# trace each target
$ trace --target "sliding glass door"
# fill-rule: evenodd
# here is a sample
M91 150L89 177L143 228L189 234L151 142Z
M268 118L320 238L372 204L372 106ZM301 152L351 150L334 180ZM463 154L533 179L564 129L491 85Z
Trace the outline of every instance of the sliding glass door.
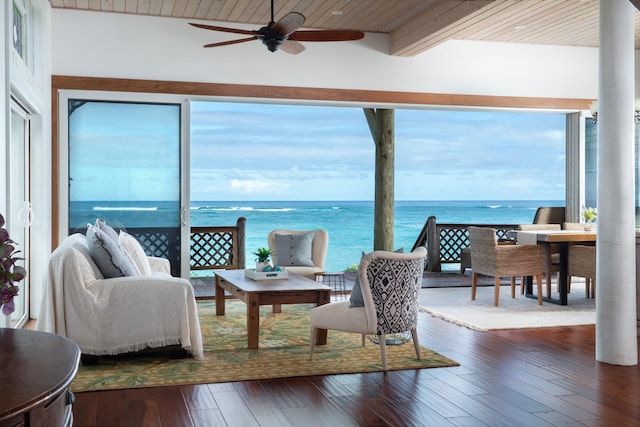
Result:
M8 210L6 220L6 227L12 240L17 243L18 256L24 258L18 263L29 271L29 260L30 256L29 241L29 233L32 216L30 205L29 182L30 115L24 107L15 101L11 99L10 134L7 175L8 187ZM29 310L27 303L29 299L29 286L30 276L28 275L18 283L19 293L14 299L15 309L9 318L9 327L19 327L25 324L28 318Z
M187 104L147 99L128 100L112 93L109 100L102 94L97 97L84 93L68 93L60 107L66 109L67 125L65 131L68 146L66 162L62 162L61 174L66 172L66 201L61 210L67 213L60 231L62 236L74 233L84 233L88 225L100 218L117 230L125 230L140 240L147 254L169 258L173 275L188 274L188 191L184 191L189 182L180 175L189 168L184 163L188 157L181 152L185 146Z

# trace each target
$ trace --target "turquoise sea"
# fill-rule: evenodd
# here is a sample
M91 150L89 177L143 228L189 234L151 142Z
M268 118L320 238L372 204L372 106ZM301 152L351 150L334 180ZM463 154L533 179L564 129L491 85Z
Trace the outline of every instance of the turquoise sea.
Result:
M192 226L234 226L238 217L246 217L246 231L247 265L251 265L255 257L251 253L267 245L266 237L271 230L278 228L301 229L325 228L329 235L329 246L326 269L330 271L341 271L357 263L362 252L373 250L373 201L191 201L190 220ZM540 206L564 206L564 201L535 201L397 201L395 207L394 247L410 250L429 216L434 215L439 223L519 224L532 222L536 209ZM78 227L94 221L96 217L106 219L108 223L121 225L125 227L142 227L171 226L171 218L178 218L178 207L170 202L110 202L71 202L71 223Z

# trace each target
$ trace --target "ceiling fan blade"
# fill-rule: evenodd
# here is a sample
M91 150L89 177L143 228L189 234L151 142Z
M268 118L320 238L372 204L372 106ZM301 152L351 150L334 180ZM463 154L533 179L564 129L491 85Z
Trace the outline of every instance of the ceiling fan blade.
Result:
M204 45L203 47L208 48L213 47L217 47L235 44L246 42L254 40L257 40L258 38L254 36L254 37L239 39L222 42L212 43Z
M320 30L314 31L296 31L288 36L288 40L292 40L306 42L323 42L346 41L358 40L364 38L364 32L353 30Z
M192 23L188 23L191 25L198 28L216 31L226 32L231 33L247 35L253 35L257 33L252 30L247 30L239 29L224 27L214 26L202 24Z
M305 47L300 43L296 41L290 40L286 40L282 42L282 43L279 47L280 50L282 50L287 53L295 55L300 53L305 50Z
M277 32L280 34L285 35L293 32L299 28L303 25L306 19L303 15L297 12L290 12L282 18L271 27L272 30Z

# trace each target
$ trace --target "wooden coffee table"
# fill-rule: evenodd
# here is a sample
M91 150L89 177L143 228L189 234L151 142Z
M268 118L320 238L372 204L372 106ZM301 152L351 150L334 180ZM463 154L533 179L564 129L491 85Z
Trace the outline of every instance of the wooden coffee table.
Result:
M215 272L216 315L225 315L225 291L227 291L245 303L247 307L247 336L249 349L257 349L259 342L259 321L260 315L259 311L261 305L272 305L274 313L281 312L281 304L313 303L320 305L329 303L331 288L319 282L297 275L289 273L288 279L280 280L253 280L245 277L245 270L220 270ZM316 344L322 345L326 344L327 330L318 330Z

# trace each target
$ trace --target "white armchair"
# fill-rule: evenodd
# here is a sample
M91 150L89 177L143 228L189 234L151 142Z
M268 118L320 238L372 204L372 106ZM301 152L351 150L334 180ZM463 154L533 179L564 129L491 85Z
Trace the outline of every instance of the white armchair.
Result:
M417 358L421 358L417 330L417 323L419 303L419 291L421 287L425 260L428 251L423 247L419 247L410 253L403 253L380 251L375 251L366 255L361 259L357 273L365 307L350 307L350 301L340 301L327 304L311 309L310 360L313 356L318 329L331 329L362 334L362 343L364 347L367 334L378 334L383 369L387 371L386 348L386 335L411 331Z
M325 263L328 246L328 234L324 229L308 230L299 230L277 229L270 232L268 236L268 244L274 264L282 267L289 272L300 275L315 280L315 273L323 272ZM285 246L281 241L285 236L294 243L287 245L287 253L278 253Z
M196 358L203 358L202 337L193 289L188 280L169 275L169 262L165 259L149 257L150 275L144 276L105 278L91 256L86 236L79 234L73 234L65 239L50 257L42 303L36 326L38 330L63 335L75 342L80 348L84 357L89 356L112 355L178 345Z

